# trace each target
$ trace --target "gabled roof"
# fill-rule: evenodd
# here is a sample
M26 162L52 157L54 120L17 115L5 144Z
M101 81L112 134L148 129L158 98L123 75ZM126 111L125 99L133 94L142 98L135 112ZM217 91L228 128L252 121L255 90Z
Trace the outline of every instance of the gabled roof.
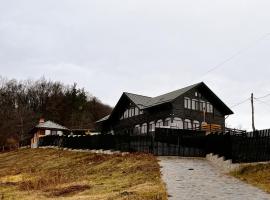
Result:
M51 121L45 121L47 122L39 123L35 128L43 129L47 129L62 130L69 130L69 129L61 125Z
M152 100L152 98L150 97L141 95L135 94L124 92L125 95L135 104L141 109L143 109L148 103L148 102Z
M152 98L151 99L145 106L145 108L147 108L151 107L165 103L173 101L173 100L182 95L188 91L192 89L201 84L202 83L198 83L187 87L170 92L156 97Z
M125 92L124 93L129 99L141 109L143 109L151 107L165 103L170 102L188 91L193 88L203 83L199 83L171 92L155 97L151 97Z
M233 114L233 113L228 106L226 106L224 102L215 95L208 87L205 83L201 82L200 83L194 84L165 94L155 97L151 97L135 94L124 92L120 99L124 96L128 97L131 101L141 109L145 109L149 108L166 103L172 102L174 100L182 95L183 95L190 90L198 87L203 88L204 88L209 95L209 97L217 102L216 104L218 104L222 109L226 115ZM105 120L109 119L111 115L109 115L96 122L106 121ZM111 112L113 113L115 109Z

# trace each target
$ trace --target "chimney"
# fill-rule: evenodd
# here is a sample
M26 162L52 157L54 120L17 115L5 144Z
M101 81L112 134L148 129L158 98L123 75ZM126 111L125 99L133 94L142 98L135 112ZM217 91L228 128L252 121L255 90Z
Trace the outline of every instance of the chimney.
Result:
M39 123L40 124L41 124L45 122L45 119L44 118L40 118Z

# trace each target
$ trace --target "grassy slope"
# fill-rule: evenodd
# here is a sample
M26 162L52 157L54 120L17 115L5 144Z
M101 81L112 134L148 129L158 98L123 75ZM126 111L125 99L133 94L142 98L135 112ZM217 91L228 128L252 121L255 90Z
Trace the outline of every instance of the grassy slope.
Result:
M230 173L237 178L238 178L244 181L262 189L267 192L270 192L270 164L259 164L255 165L250 165L244 166L238 171Z
M25 149L14 152L0 154L0 199L88 199L94 200L106 199L110 200L125 199L167 199L165 188L161 180L159 166L155 157L150 155L140 154L132 154L123 156L119 155L103 155L65 151L49 149Z

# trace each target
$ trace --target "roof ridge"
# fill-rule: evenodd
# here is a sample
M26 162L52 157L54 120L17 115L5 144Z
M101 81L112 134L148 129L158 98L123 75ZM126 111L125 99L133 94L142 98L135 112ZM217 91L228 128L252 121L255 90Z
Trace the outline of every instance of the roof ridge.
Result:
M184 87L179 89L174 90L170 92L166 93L153 97L153 98L157 98L162 96L165 95L173 93L177 91L185 89L191 87L191 88L203 83L205 82L200 82L198 83L187 86Z
M43 122L45 123L39 124L37 126L47 123L52 123L64 129L70 129L62 125L51 120L46 120L48 121Z
M152 97L151 97L143 95L133 93L127 92L123 92L126 94L130 94L140 96L150 98L154 98Z
M205 83L201 82L200 82L198 83L181 88L164 94L157 96L153 98L148 103L148 105L146 105L146 109L147 108L158 105L168 102L170 102L172 101L181 95L182 95L188 91L189 90L198 86Z
M51 122L60 126L64 126L60 124L51 120L48 120L43 123L50 122Z

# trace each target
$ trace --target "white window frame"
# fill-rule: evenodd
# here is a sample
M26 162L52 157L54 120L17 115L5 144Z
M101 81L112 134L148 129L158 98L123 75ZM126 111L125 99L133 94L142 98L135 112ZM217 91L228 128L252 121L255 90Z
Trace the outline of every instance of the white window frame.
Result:
M192 130L192 121L189 119L185 119L184 122L184 129Z
M128 118L128 110L125 110L124 115L124 119Z
M207 112L209 113L213 113L213 105L211 103L207 102Z
M206 111L206 102L202 100L200 100L199 105L199 110L202 111Z
M146 134L147 132L147 123L143 123L141 127L141 134Z
M199 130L200 128L200 122L196 120L194 120L193 123L193 130Z
M141 132L141 126L139 124L134 127L135 131L135 134L140 134Z
M187 97L184 97L184 108L189 109L191 109L191 99Z
M164 126L171 126L171 118L166 118L164 122Z
M155 130L155 122L153 121L152 120L149 124L149 132L154 132Z
M136 106L134 111L135 115L135 116L139 115L139 110Z
M191 104L191 109L194 110L199 110L199 100L195 99L192 99Z
M156 124L156 128L159 128L163 126L163 120L161 119L157 121Z
M184 125L183 127L183 120L180 118L176 117L174 118L173 119L173 124L175 124L175 128L179 129L183 129Z

